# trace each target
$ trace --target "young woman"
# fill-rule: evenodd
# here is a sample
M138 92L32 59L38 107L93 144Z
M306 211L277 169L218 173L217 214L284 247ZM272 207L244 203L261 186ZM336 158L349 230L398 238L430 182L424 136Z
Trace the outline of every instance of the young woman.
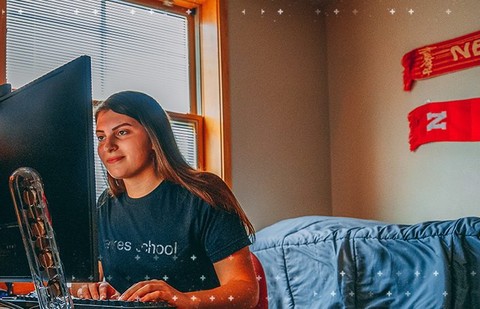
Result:
M165 301L179 308L247 308L255 306L258 301L258 288L248 247L250 243L249 234L253 235L254 229L230 189L217 175L192 169L184 160L177 147L167 114L155 100L149 96L139 92L127 91L112 95L96 109L96 134L99 142L98 153L108 172L109 189L99 198L98 207L100 265L104 283L84 284L76 291L78 297L99 299L118 298L122 300Z

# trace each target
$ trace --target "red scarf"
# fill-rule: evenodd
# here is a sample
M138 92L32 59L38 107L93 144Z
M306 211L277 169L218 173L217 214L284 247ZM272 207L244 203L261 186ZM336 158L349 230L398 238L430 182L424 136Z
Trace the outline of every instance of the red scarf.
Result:
M415 80L424 79L475 66L480 65L480 30L457 38L430 45L415 49L404 55L402 59L402 64L404 68L404 91L410 91Z
M436 102L428 103L417 108L409 113L408 118L410 125L410 150L415 151L420 145L431 142L440 141L480 141L480 98L469 99L443 102Z

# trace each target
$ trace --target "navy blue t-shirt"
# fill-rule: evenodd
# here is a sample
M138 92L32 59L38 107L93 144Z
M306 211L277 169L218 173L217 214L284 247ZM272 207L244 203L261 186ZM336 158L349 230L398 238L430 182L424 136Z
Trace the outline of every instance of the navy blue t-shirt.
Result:
M124 194L118 197L109 197L106 191L99 199L98 208L99 240L99 251L105 278L116 289L122 293L133 284L140 281L155 279L162 279L181 292L211 289L220 285L212 264L227 257L242 248L251 244L250 240L241 221L237 215L210 205L181 186L164 180L157 188L145 197L133 199Z

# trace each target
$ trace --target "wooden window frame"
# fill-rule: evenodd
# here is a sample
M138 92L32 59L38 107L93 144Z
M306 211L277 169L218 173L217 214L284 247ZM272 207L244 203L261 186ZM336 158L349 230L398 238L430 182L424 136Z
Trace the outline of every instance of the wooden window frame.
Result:
M0 77L0 84L5 84L6 82L6 32L7 34L6 25L7 21L6 20L6 0L1 0L0 3L0 14L1 12L0 19L0 68L1 72Z
M203 136L199 136L204 140L198 144L203 146L202 154L203 158L202 166L204 170L210 171L220 176L231 186L231 145L228 82L228 64L226 43L226 5L219 0L176 0L171 2L178 6L186 8L197 8L199 16L198 38L200 43L198 47L200 54L198 66L199 77L201 82L199 91L202 102L202 110L196 112L203 117ZM0 0L0 84L6 84L6 0ZM156 0L134 0L135 3L145 4L152 3L156 6L163 2ZM195 115L187 115L185 117L190 117Z
M231 177L231 148L230 117L229 94L228 65L226 19L227 15L226 4L220 0L204 0L200 6L200 53L201 57L200 62L201 79L202 85L201 89L202 101L202 114L204 117L204 144L206 156L205 159L205 169L215 173L224 179L229 186L232 186Z

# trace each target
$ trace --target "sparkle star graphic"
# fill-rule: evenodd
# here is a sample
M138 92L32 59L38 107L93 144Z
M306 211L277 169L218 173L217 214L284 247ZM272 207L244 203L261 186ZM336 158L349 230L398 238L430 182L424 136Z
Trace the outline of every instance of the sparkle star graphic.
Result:
M412 8L407 12L411 15L415 14L414 13L414 10Z
M284 11L281 9L280 9L277 11L279 15L282 15Z
M445 11L447 15L449 15L453 12L449 9L448 9Z
M411 294L409 291L406 291L405 294L408 298Z
M389 10L390 14L393 15L394 15L396 11L395 10L394 8L393 8Z
M343 275L344 277L346 273L342 270L339 274L343 277Z
M256 278L257 280L258 281L259 281L263 278L259 275L258 274Z
M178 297L175 295L171 298L175 301L177 301Z
M194 255L191 256L192 261L195 261L197 257Z
M435 277L439 275L438 271L435 270L433 273L433 274Z
M166 275L165 275L161 278L165 281L168 281L169 277Z
M231 303L234 299L234 298L231 294L228 298Z
M206 278L203 274L200 278L202 281L206 280Z
M197 297L193 295L191 298L192 301L194 301L198 298Z
M211 297L209 298L212 303L215 299L216 298L212 295L213 296L209 296Z

